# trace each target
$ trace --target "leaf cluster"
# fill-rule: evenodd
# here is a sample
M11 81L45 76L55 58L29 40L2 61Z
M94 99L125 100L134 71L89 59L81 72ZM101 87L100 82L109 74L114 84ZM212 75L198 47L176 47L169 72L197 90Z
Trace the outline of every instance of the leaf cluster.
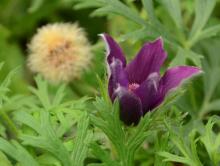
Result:
M123 40L128 39L133 39L136 41L142 39L154 39L159 36L162 36L166 42L174 48L177 53L172 62L169 66L173 66L187 64L189 60L196 65L201 67L201 61L202 55L194 51L193 47L200 41L214 36L219 32L220 28L219 24L215 25L207 26L208 21L214 8L216 4L216 0L196 0L193 7L192 2L186 1L183 2L179 0L142 0L142 6L141 10L137 8L134 4L129 1L122 2L118 0L96 0L92 1L88 0L77 0L74 9L95 8L91 15L94 16L105 16L109 17L110 22L113 19L112 14L117 16L121 16L129 20L138 25L137 29L132 31L125 34L121 37ZM194 7L195 11L195 16L194 20L187 20L187 14L193 14L186 8L184 13L182 7L190 4L190 9ZM145 10L146 16L143 18L142 14ZM189 22L193 22L192 25L189 26Z

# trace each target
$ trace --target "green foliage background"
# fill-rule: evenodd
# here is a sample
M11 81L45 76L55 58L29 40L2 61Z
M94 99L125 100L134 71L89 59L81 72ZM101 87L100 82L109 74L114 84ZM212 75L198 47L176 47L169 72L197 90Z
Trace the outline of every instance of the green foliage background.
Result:
M220 58L219 54L220 50L220 0L214 0L84 0L0 0L0 59L1 63L0 78L0 166L79 166L83 165L96 166L170 166L179 164L192 166L218 166L220 162L220 121L219 117L220 105ZM168 55L164 68L180 65L192 65L201 67L204 73L182 88L171 94L158 109L147 114L137 126L126 127L119 119L118 112L118 103L111 104L107 93L106 72L104 46L97 34L108 32L118 41L125 51L126 55L129 60L133 58L144 42L153 40L159 36L163 37ZM51 85L40 76L34 76L26 66L26 62L28 54L27 45L31 38L35 34L38 27L55 22L78 22L87 32L88 37L91 43L94 56L90 70L84 73L80 79L74 80L67 85Z

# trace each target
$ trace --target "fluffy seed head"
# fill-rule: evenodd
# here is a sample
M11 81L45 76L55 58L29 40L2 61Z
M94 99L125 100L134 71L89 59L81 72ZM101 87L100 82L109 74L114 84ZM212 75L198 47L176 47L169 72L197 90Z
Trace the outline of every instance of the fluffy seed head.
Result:
M29 50L28 65L30 69L34 72L42 74L44 77L52 82L59 82L61 81L68 82L76 78L79 78L83 71L88 68L92 56L91 51L91 47L86 37L83 29L76 24L68 23L55 23L53 24L49 24L38 29L37 33L32 39L28 46Z

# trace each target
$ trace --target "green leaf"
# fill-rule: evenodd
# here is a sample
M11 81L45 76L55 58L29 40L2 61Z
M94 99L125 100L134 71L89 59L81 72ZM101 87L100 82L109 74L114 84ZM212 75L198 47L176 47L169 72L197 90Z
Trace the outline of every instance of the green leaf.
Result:
M186 55L183 49L179 47L177 53L177 54L172 61L169 66L170 67L172 67L182 65L186 65Z
M104 7L98 9L93 12L93 15L104 13L108 13L111 12L115 14L121 15L134 22L140 25L142 25L142 26L147 24L139 15L136 11L132 10L124 4L121 2L117 0L105 0L105 6L102 6Z
M18 68L14 68L16 69L10 71L5 78L1 81L0 86L0 106L3 101L3 97L4 99L6 95L9 91L10 87L9 87L11 83L13 76L15 76L17 72ZM1 69L2 68L4 64L2 62L0 65L0 71Z
M208 102L207 109L208 110L220 110L220 99L215 99L217 100L214 100L209 103Z
M41 129L41 126L40 126L38 121L32 116L26 112L22 111L18 111L20 112L16 112L15 115L15 119L20 122L21 122L26 125L33 129L34 130L38 133L42 134L42 135L44 134L44 130Z
M5 125L4 127L1 121L0 126L0 137L4 137L3 138L7 137L6 134L6 130Z
M32 13L36 11L40 8L44 1L45 0L32 0L32 3L28 10L28 12Z
M209 27L203 30L200 34L198 40L199 42L199 40L203 40L207 38L210 38L217 35L218 32L219 34L220 30L220 25L215 25L210 27Z
M105 101L105 102L110 104L111 103L108 93L108 92L107 88L108 90L107 85L107 78L104 78L104 84L103 82L99 76L97 74L97 77L96 75L97 79L100 91L101 96L102 96Z
M49 152L55 156L58 160L60 160L63 166L70 166L71 164L70 160L70 156L67 150L61 141L56 134L51 124L50 120L49 113L44 111L40 111L40 121L35 120L32 116L25 112L18 112L16 116L15 117L18 121L28 126L37 132L38 135L36 136L24 134L20 134L22 135L20 137L25 145L29 145L43 149L48 152Z
M206 71L204 78L205 85L204 89L205 95L206 100L210 100L216 89L220 81L219 77L218 77L220 69L220 67L215 67L211 69L207 69L206 67L205 73Z
M62 102L62 101L64 98L66 94L65 93L65 87L66 89L65 85L61 85L58 89L52 102L53 107L55 107L59 106Z
M178 162L191 166L202 166L202 164L199 159L197 149L196 147L198 139L195 138L196 134L196 132L197 131L193 130L186 136L188 137L184 137L183 133L179 130L177 131L172 127L165 121L165 123L170 133L170 139L175 146L180 152L181 153L180 155L174 154L167 152L164 151L157 153L161 156L165 157L165 160L163 161L169 161Z
M99 118L93 115L90 115L91 121L94 125L102 130L107 136L113 144L115 147L118 154L122 159L123 160L125 160L125 156L123 156L125 149L126 149L124 143L125 137L124 132L122 128L121 122L119 118L119 106L117 101L112 105L107 104L103 99L97 98L96 102L94 102L94 104L98 110L101 116Z
M92 134L89 130L88 128L89 126L89 118L87 114L85 112L78 124L77 129L77 135L74 143L75 145L71 156L72 162L72 166L82 166L84 165L84 161L87 155L89 145L92 139Z
M183 26L181 13L180 0L160 0L163 5L166 9L171 17L175 23L177 27L177 28L182 29L183 29Z
M12 166L11 162L10 162L6 156L4 155L5 154L0 151L0 156L1 166Z
M130 128L130 133L128 139L126 136L127 131L124 127L123 123L120 120L119 111L119 105L118 100L115 101L113 105L106 104L106 103L103 99L97 98L95 103L94 104L98 110L100 117L97 117L93 115L90 115L91 120L92 124L93 124L104 132L107 136L114 146L117 153L119 159L122 164L125 165L131 166L135 163L133 163L134 159L134 155L137 149L138 149L149 134L148 130L149 128L149 122L151 122L150 118L146 115L140 122L138 126Z
M157 36L155 37L159 36L159 33L153 33L155 32L151 31L149 27L148 28L146 27L139 29L132 32L127 33L123 35L119 38L120 41L124 41L129 39L130 40L132 39L134 43L138 41L139 40L148 38L146 37L148 36Z
M13 92L21 92L23 93L27 91L27 83L24 78L24 72L22 68L20 66L22 66L24 63L24 57L21 50L19 46L13 42L9 42L10 32L10 31L1 25L0 26L0 52L1 62L4 61L7 65L2 69L0 77L0 81L1 81L5 78L8 73L19 66L19 70L17 70L16 75L15 74L11 80L11 82L10 87Z
M143 33L142 37L140 36L140 40L141 39L145 36L151 36L149 37L155 38L159 36L162 36L166 42L175 46L176 48L178 45L178 43L176 41L175 36L173 36L159 20L156 16L154 11L153 1L151 0L142 0L142 3L145 9L146 10L149 17L150 22L149 25L147 25L142 29L146 31L146 34L144 35ZM138 34L140 35L141 35L142 34Z
M89 8L98 7L102 7L103 6L105 1L103 0L95 0L91 1L87 0L76 0L75 2L77 3L74 5L74 9L82 9Z
M220 141L220 134L216 135L212 130L213 127L215 123L211 117L206 125L205 129L205 133L202 135L200 139L201 141L204 145L208 153L210 158L213 163L213 165L219 165L220 161L219 155Z
M184 140L179 137L175 135L172 135L171 138L171 140L173 143L179 150L183 155L184 157L190 160L190 157L192 156L189 155L190 151L189 153L189 148L183 143L185 143Z
M162 156L164 155L159 156L161 155L157 155L161 152L170 150L169 141L169 133L165 134L162 135L159 131L157 135L156 134L155 146L154 146L156 154L155 157L154 165L157 166L169 166L169 163L163 162L162 161L163 157Z
M147 23L141 18L140 17L136 11L132 10L127 6L118 0L95 0L92 2L89 0L77 0L77 3L76 8L82 8L87 7L85 8L92 7L99 7L91 14L94 16L105 15L111 13L117 14L123 16L140 25L146 25Z
M158 156L159 155L165 158L163 161L167 162L168 161L176 162L185 164L190 165L191 165L191 161L186 158L175 155L167 152L161 151L162 152L158 152Z
M197 150L197 143L199 139L197 138L196 137L196 132L198 132L194 129L190 132L189 136L190 142L190 148L192 149L190 149L192 153L192 158L195 162L196 163L199 165L203 165L202 164L200 161Z
M2 107L2 109L3 109L7 112L9 112L19 110L25 107L26 105L27 107L33 104L34 102L35 104L35 102L34 98L30 96L16 95L15 96L11 96L11 97L7 99Z
M2 138L0 138L0 150L2 151L14 159L19 162L24 166L39 166L39 165L34 158L30 155L28 151L18 143L15 141L11 141L11 143L7 141Z
M72 118L68 118L68 116L66 117L64 113L59 109L56 114L58 121L59 119L60 124L58 130L57 128L57 132L56 132L59 138L63 136L68 130L70 130L74 123L76 123L76 121L73 121Z
M203 29L207 22L215 6L216 2L216 0L196 0L195 7L195 19L193 24L191 33L190 34L191 38L199 36L200 31Z
M43 79L39 74L36 78L35 76L35 80L37 85L37 89L32 87L29 87L30 91L36 96L37 96L39 100L45 109L46 110L50 110L51 108L51 103L49 98L48 89L48 85L46 81L44 80Z
M137 150L139 146L143 143L147 136L149 136L150 132L148 131L150 124L151 121L150 114L146 114L141 120L136 128L131 132L133 133L128 140L128 144L129 150L130 151L133 153Z
M184 50L184 54L185 53L187 58L192 61L195 65L201 68L202 67L202 63L201 63L203 56L203 55L197 53L190 50Z
M171 43L175 46L177 46L177 43L174 36L167 32L164 27L160 24L152 24L142 19L139 15L135 10L133 10L119 0L96 0L92 1L88 0L77 0L76 3L75 7L80 8L88 8L92 7L93 8L98 8L91 14L94 16L109 16L112 14L114 14L122 16L141 26L141 29L138 30L134 33L131 32L131 36L135 37L135 34L139 34L136 37L136 39L142 39L149 36L153 38L160 36L164 37L164 41ZM145 34L141 32L143 32L148 32ZM143 0L143 2L145 6L145 2ZM123 36L122 39L124 38Z
M39 163L40 164L44 166L44 165L47 166L49 165L54 166L62 166L58 160L53 156L50 154L45 153L43 154L37 158L37 159Z
M105 163L106 166L119 166L119 164L115 161L112 160L109 153L100 147L101 146L95 143L92 143L90 146L92 150L92 153L99 159L104 163Z
M200 67L202 66L201 62L202 63L201 61L203 57L203 56L190 50L184 49L180 47L179 46L177 54L172 61L169 66L171 67L181 65L186 65L187 59L192 61L196 66Z
M205 96L206 100L210 100L214 94L214 93L216 89L219 84L220 80L219 75L218 77L220 70L220 57L218 53L220 51L219 46L220 43L218 39L211 39L213 40L209 40L202 42L202 46L207 56L205 58L203 62L204 75L203 80L204 78L204 88Z
M156 25L160 24L159 20L158 19L155 14L154 10L153 1L151 0L142 0L142 3L149 17L150 22L151 22Z
M59 86L55 92L55 95L51 97L50 95L49 87L47 81L43 79L39 74L35 79L37 86L37 88L31 87L29 87L30 91L36 96L45 110L50 111L55 108L59 108L60 107L65 96L65 90L66 86L63 84Z

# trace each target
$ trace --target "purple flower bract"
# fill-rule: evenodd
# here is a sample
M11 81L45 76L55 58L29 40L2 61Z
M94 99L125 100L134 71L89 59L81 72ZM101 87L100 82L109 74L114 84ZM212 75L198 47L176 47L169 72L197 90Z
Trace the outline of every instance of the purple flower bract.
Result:
M199 68L191 66L179 66L171 68L166 71L163 76L160 76L160 69L166 59L167 55L163 47L163 41L161 37L152 42L145 43L135 58L131 62L127 64L125 57L122 50L119 45L115 42L113 38L107 34L101 34L102 37L106 45L107 57L107 64L109 68L109 82L108 87L109 95L113 103L116 97L119 99L120 111L120 118L124 123L128 125L135 124L135 125L139 122L140 118L148 112L152 110L163 102L167 93L171 90L176 88L181 85L182 81L191 77L201 72Z

